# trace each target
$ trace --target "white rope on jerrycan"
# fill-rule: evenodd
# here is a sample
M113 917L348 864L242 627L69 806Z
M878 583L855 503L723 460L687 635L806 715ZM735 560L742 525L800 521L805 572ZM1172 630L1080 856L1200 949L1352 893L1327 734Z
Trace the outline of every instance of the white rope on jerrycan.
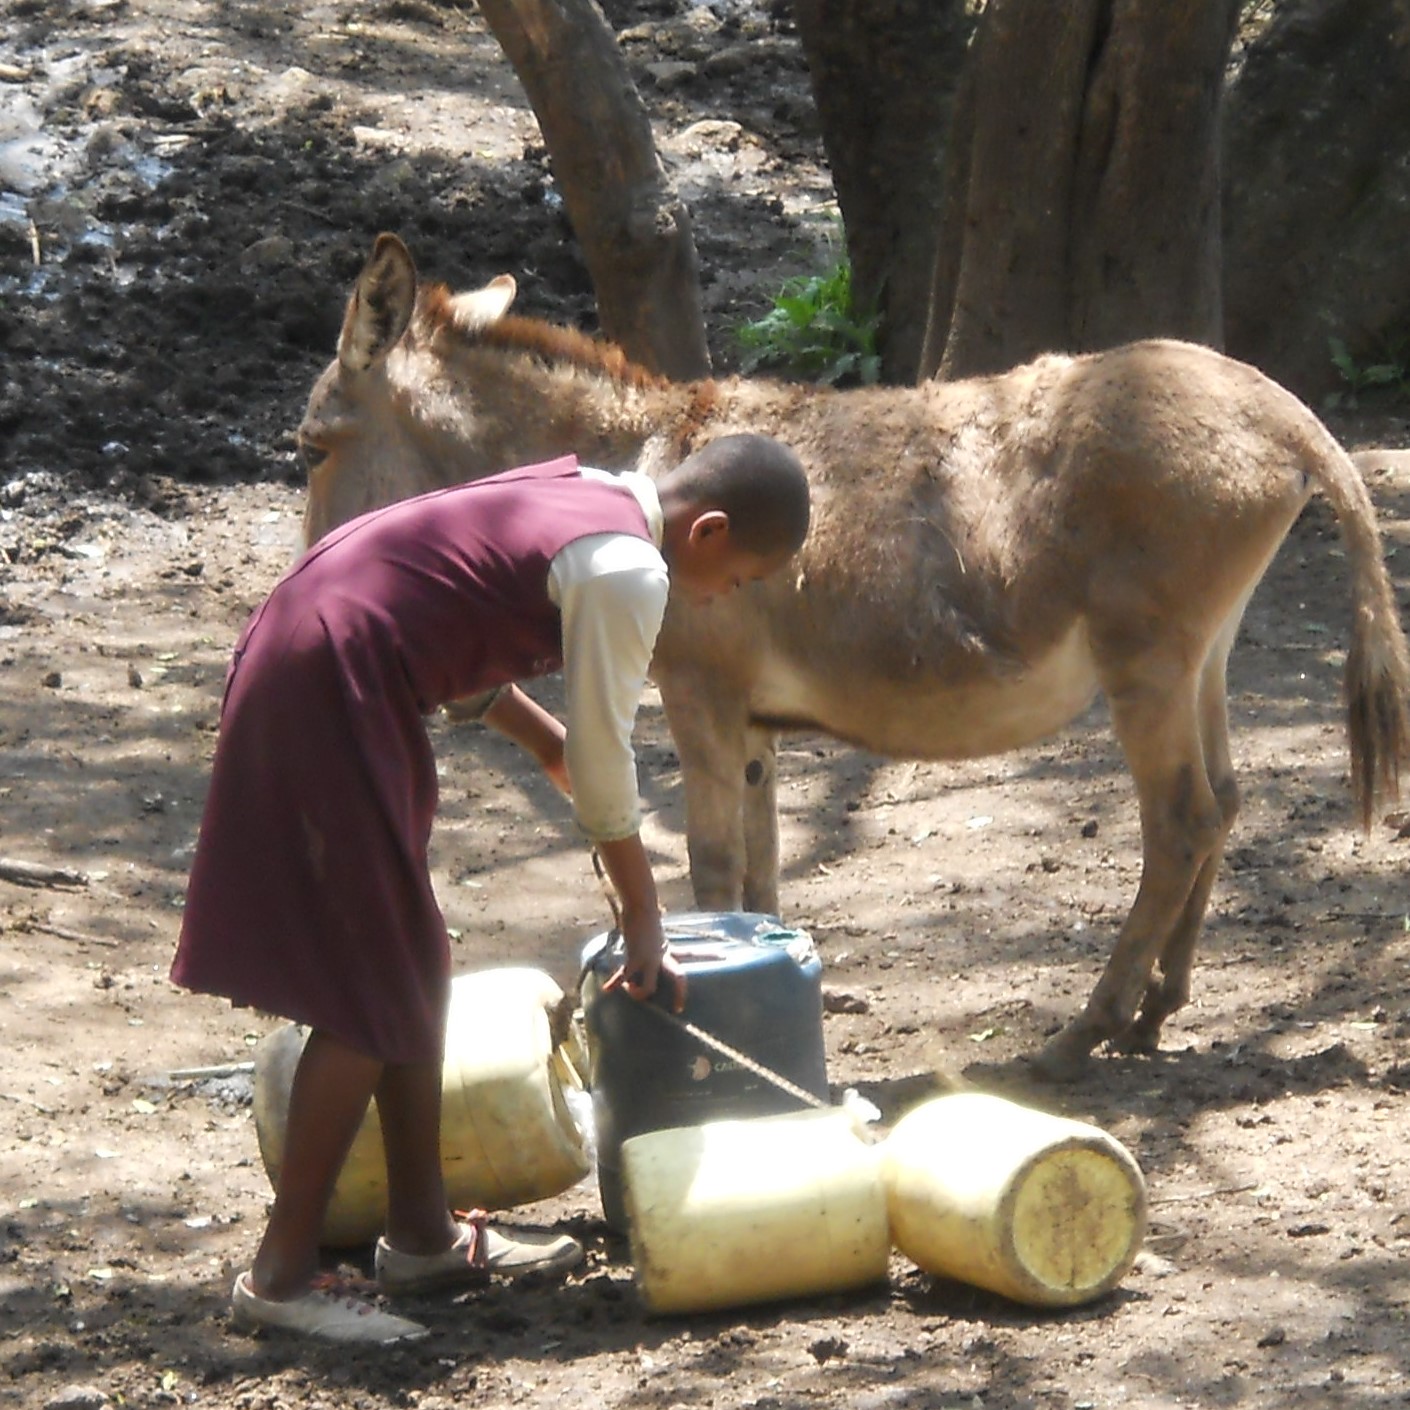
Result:
M764 1080L809 1108L820 1110L834 1109L830 1102L807 1090L683 1016L656 1005L645 1005L646 1009L662 1021L672 1024L704 1046ZM879 1120L881 1112L852 1088L843 1092L841 1107L851 1114L860 1131L868 1124ZM613 918L613 933L620 934L621 914L617 896L601 862L599 852L594 848L591 855L595 873Z

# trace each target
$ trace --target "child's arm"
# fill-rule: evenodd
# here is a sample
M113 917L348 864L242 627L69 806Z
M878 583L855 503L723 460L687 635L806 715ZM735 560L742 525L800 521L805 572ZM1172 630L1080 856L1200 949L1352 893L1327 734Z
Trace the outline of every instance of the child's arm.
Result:
M663 973L674 985L673 1008L679 1013L685 1002L685 976L666 946L652 869L638 833L623 839L594 844L621 904L621 925L626 951L624 966L604 987L624 986L633 997L644 998L654 992ZM506 687L482 715L482 721L530 752L565 795L572 796L564 758L565 726L513 684Z
M626 951L622 967L603 985L604 992L622 986L633 998L645 999L655 991L663 975L673 985L672 1006L676 1013L683 1009L686 996L686 981L683 969L667 947L652 869L638 833L624 839L596 842L595 847L617 895L620 907L620 925Z
M549 777L565 796L571 796L571 787L564 758L565 726L516 686L510 683L498 696L481 717L484 723L521 746L534 756Z

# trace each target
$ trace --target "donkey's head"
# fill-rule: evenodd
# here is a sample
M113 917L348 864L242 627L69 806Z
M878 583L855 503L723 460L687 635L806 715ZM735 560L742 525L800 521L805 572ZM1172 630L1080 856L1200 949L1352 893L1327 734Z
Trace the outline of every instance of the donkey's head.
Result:
M308 544L355 515L408 496L505 468L476 455L473 403L446 377L444 341L458 333L466 336L502 318L517 292L514 280L505 274L479 290L453 296L441 285L419 286L410 252L396 236L381 234L349 297L335 359L316 382L298 431L298 445L310 479L304 529Z
M439 283L419 286L411 255L395 235L381 234L350 295L335 358L314 387L297 439L310 476L304 538L310 543L350 517L401 498L569 452L605 469L635 464L644 444L669 418L677 393L662 379L630 362L618 347L577 331L507 314L517 291L514 278L502 274L481 289L455 294Z

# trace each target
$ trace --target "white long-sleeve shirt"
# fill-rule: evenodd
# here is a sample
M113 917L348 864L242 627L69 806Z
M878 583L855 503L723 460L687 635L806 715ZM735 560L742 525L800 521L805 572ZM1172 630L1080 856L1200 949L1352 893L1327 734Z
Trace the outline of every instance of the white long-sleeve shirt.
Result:
M578 824L591 841L616 841L636 834L641 822L635 754L630 736L667 601L668 573L660 552L663 524L659 498L652 480L634 471L615 475L583 466L581 474L622 484L635 495L645 514L653 542L621 532L592 534L570 542L551 560L547 593L561 611L564 671L567 698L565 756Z

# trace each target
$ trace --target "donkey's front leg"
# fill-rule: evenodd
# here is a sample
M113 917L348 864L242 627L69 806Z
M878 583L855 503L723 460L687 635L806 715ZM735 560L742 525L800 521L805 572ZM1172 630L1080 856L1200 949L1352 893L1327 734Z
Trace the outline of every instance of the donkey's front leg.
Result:
M662 701L681 762L686 804L686 830L691 878L696 904L704 910L730 911L740 909L744 886L746 856L744 810L748 728L744 697L730 692L717 680L709 680L690 672L673 671L657 677Z
M773 731L751 724L746 732L746 761L744 769L743 826L746 866L743 882L743 905L746 910L773 915L780 915L778 891L779 845L777 799L777 734Z

